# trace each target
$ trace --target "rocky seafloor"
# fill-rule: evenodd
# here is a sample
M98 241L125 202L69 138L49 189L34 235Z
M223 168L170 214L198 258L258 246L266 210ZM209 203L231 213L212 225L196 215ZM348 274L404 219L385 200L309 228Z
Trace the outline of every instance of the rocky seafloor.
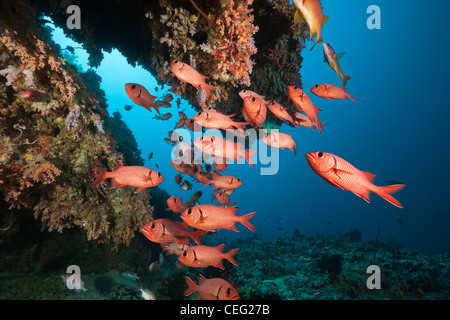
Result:
M198 269L176 266L177 255L164 256L164 263L150 272L148 267L155 258L149 259L151 249L153 257L157 257L159 246L133 248L127 255L116 253L113 257L106 253L103 259L98 248L80 248L79 259L84 255L97 258L83 261L81 276L87 291L78 293L67 288L61 277L72 259L59 257L59 267L52 266L48 260L35 261L35 268L26 272L0 272L0 299L85 299L92 300L141 299L139 288L147 288L155 294L157 300L167 300L196 299L196 294L184 298L186 287L184 276L188 276L197 283L200 273L208 278L221 277L229 281L237 288L241 299L258 300L407 300L415 299L428 300L445 300L450 298L450 254L426 255L417 251L396 249L386 243L374 241L361 242L359 230L353 230L348 233L327 237L317 234L306 236L299 233L271 241L263 241L256 237L234 240L227 245L225 252L235 248L241 248L235 257L240 265L236 266L224 261L225 270L212 267ZM366 282L373 273L367 273L367 267L374 264L380 268L380 289L369 289ZM47 243L40 250L40 257L54 256L58 241L52 245ZM204 237L206 245L219 245L213 237ZM136 279L125 276L127 272L137 274ZM5 256L4 265L9 260ZM47 269L41 268L44 263ZM66 235L66 241L71 235Z

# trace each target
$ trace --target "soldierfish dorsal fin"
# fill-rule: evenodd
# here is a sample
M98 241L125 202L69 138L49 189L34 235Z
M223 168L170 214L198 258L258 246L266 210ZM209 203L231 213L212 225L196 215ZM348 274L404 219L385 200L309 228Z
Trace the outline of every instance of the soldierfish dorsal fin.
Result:
M202 275L199 275L199 285L200 285L208 279Z
M372 184L373 182L373 181L376 176L377 175L373 174L367 172L361 171L367 178Z
M225 249L225 244L221 244L221 245L214 247L217 248L222 254L223 252L224 247Z

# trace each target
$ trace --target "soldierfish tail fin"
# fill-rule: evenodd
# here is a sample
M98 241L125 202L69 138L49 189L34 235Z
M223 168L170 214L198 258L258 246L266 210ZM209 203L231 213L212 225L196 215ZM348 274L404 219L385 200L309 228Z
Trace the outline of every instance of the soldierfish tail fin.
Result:
M233 264L237 266L239 266L239 263L235 260L233 256L241 249L238 248L236 249L235 249L225 254L224 255L224 259L226 259L232 263Z
M349 76L345 76L344 74L343 79L343 86L345 87L347 83L347 81L351 79L351 77Z
M206 92L208 98L209 96L210 98L210 94L209 90L216 90L217 88L218 87L214 87L207 84L203 82L201 85L202 85Z
M197 291L197 286L189 277L185 276L186 283L188 287L188 288L184 293L185 296L187 296Z
M247 162L253 167L254 167L253 161L252 161L251 157L259 151L256 151L251 149L247 149L249 150L244 150L245 154L245 156L244 156Z
M238 216L239 220L237 220L245 226L252 231L256 231L256 229L249 221L252 217L258 213L256 212L255 212L242 216L239 217Z
M404 208L403 207L399 201L394 198L394 197L390 195L392 194L399 191L405 187L405 185L403 184L397 184L399 185L395 185L379 187L373 191L376 193L381 197L383 198L392 204L400 208Z
M108 172L105 171L94 164L92 162L92 164L99 172L99 174L96 179L93 185L94 187L102 181L108 178Z

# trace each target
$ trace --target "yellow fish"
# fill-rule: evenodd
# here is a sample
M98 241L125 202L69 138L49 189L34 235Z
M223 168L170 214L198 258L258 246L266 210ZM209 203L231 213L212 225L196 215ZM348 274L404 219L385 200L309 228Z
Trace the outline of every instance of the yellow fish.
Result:
M335 52L333 48L329 44L324 42L323 44L324 58L324 62L327 62L333 70L337 73L339 77L343 82L343 87L347 86L346 85L347 81L351 79L351 78L352 77L343 75L343 73L339 64L338 59L342 57L345 53L345 52L337 54Z
M322 10L320 0L293 0L293 3L296 9L294 20L295 24L299 23L304 19L305 19L310 29L310 41L316 34L316 42L311 49L312 50L316 44L322 42L321 29L324 24L328 21L328 16L324 16Z

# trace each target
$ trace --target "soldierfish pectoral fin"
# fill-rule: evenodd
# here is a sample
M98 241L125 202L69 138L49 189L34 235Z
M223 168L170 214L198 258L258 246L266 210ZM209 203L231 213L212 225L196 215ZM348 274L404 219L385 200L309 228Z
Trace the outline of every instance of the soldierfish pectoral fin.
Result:
M323 18L322 27L328 22L329 18L328 16L324 15Z

